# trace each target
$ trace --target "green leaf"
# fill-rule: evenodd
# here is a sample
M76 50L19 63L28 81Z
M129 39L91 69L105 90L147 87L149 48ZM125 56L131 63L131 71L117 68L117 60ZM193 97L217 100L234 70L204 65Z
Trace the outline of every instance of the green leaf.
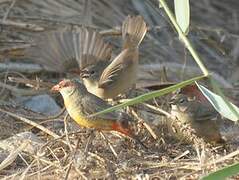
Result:
M237 164L234 164L230 166L223 168L215 172L211 173L208 175L203 177L202 180L224 180L228 177L235 175L239 173L239 163L235 163Z
M220 96L212 92L205 87L196 83L199 89L213 106L222 116L233 121L238 121L239 117L239 108L230 102L225 102L225 99L224 99Z
M159 90L154 91L152 92L146 93L137 97L134 98L128 101L110 108L104 110L91 115L89 116L92 117L101 114L108 113L118 109L121 108L132 105L147 101L148 100L152 99L156 97L159 97L166 94L176 90L187 85L194 83L194 82L203 78L207 76L199 76L182 82L172 86Z
M174 5L176 20L182 31L186 36L188 34L190 19L190 7L189 0L174 0Z

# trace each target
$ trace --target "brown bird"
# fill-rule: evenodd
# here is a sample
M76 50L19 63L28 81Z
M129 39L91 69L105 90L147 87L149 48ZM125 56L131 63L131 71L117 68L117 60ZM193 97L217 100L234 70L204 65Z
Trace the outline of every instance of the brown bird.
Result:
M115 57L111 63L106 67L104 63L98 62L86 67L82 71L81 76L86 87L88 91L102 98L113 98L119 94L124 92L135 85L137 76L138 65L139 55L139 46L143 39L147 31L147 27L145 22L141 16L133 16L135 17L128 16L124 22L123 21L122 29L123 47L121 53Z
M203 138L208 141L218 142L222 142L224 141L221 134L220 129L221 131L221 126L223 122L222 118L218 112L214 109L210 103L206 103L198 100L196 98L190 97L184 94L175 94L172 98L170 102L171 106L171 114L177 117L180 121L184 123L188 123L195 131L198 136Z
M93 128L97 130L110 131L116 131L122 134L132 138L145 147L139 140L135 135L134 130L134 121L125 113L121 111L116 111L96 116L92 117L88 116L108 108L113 107L100 98L88 92L84 85L77 80L73 80L65 79L51 89L54 91L59 91L63 97L65 106L69 114L72 118L74 120L81 126L88 128Z
M123 47L122 52L111 61L110 61L112 53L112 48L110 44L105 42L100 34L92 28L81 27L77 28L74 32L65 30L55 31L44 33L35 38L35 46L26 50L26 55L40 64L45 66L49 70L59 72L75 72L80 73L84 83L88 91L102 98L113 98L119 94L124 92L135 84L138 66L138 47L145 35L147 30L146 24L141 16L132 17L128 16L124 22L122 27Z

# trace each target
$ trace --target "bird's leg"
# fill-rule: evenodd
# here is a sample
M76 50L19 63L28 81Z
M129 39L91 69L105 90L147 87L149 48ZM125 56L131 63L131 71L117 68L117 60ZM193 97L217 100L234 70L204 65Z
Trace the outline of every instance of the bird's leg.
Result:
M84 151L85 155L87 155L89 150L89 146L90 146L95 136L94 129L91 129L90 132L90 134L87 140L87 141Z

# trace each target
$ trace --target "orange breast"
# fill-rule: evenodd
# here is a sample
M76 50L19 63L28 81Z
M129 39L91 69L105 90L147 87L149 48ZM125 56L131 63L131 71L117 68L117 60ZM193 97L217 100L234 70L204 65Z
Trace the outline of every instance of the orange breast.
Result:
M101 119L96 119L88 118L84 115L82 115L82 114L78 112L74 112L68 111L70 116L71 116L73 120L74 120L81 126L89 128L93 128L101 130L112 130L112 125L114 121L115 120Z
M112 126L114 122L115 124L115 120L105 119L98 118L100 119L94 118L89 118L85 115L82 112L79 106L72 106L72 102L66 101L65 100L65 105L68 112L72 119L76 121L80 126L88 128L93 128L101 130L112 130Z

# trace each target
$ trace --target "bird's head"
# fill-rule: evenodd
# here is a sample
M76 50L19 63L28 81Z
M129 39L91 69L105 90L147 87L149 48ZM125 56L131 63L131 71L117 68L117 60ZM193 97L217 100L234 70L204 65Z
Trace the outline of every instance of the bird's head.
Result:
M75 79L69 80L71 79L65 79L61 81L56 85L52 87L51 91L56 92L60 92L64 98L65 97L72 95L77 89L80 93L84 93L87 92L87 91L84 85L80 82L78 81L80 80Z
M171 99L169 103L171 106L172 110L178 110L182 112L186 111L190 106L192 101L196 100L195 99L191 97L186 96L188 95L180 94L175 94Z
M94 64L86 66L85 68L81 70L80 75L83 80L86 80L92 82L90 83L98 82L102 73L106 67L107 67L108 63L103 61L99 61Z

